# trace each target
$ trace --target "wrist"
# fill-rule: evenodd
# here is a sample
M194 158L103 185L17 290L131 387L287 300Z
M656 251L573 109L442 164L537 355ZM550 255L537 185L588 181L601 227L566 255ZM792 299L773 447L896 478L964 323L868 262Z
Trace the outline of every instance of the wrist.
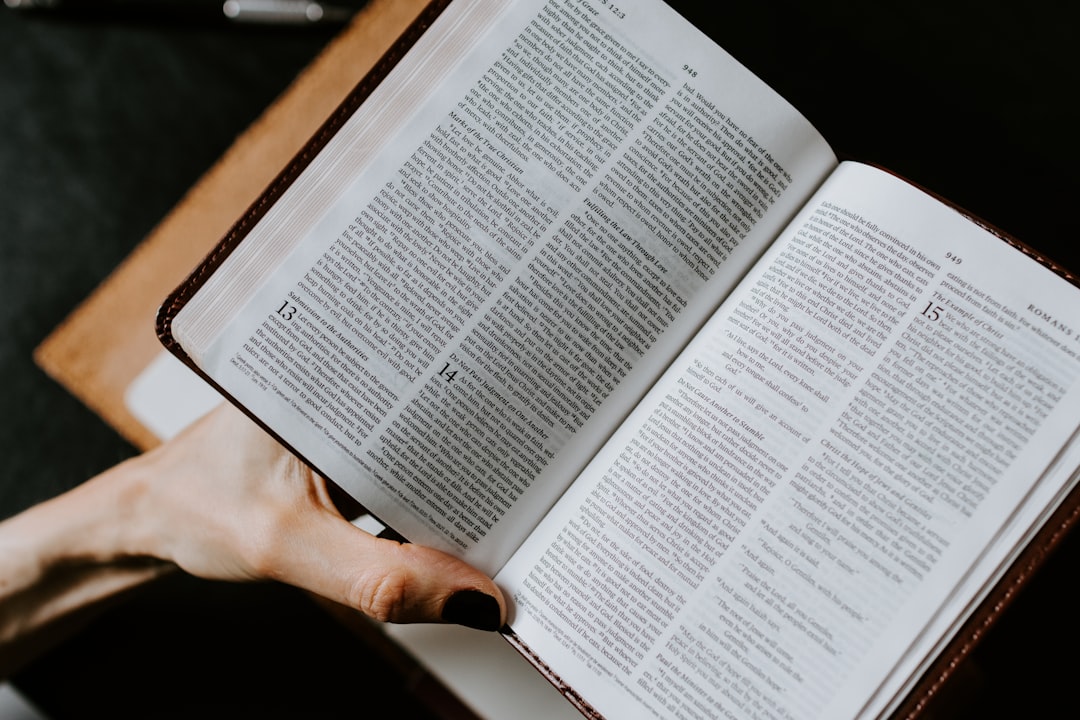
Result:
M25 654L15 647L31 643L58 619L155 578L173 568L171 564L158 561L139 551L132 526L140 492L139 475L130 468L118 469L92 479L68 492L39 504L0 523L0 676L17 665Z
M37 505L12 518L1 526L0 540L17 543L25 548L27 557L34 557L43 572L55 567L67 565L103 565L146 554L139 509L140 499L144 493L142 478L136 459L127 461L96 476L67 492Z

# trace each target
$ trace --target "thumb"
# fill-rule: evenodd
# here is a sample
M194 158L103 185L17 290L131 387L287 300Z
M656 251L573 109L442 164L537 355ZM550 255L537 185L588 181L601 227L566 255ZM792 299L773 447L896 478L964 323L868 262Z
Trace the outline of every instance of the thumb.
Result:
M376 537L352 525L337 515L328 511L307 516L302 526L280 538L270 577L302 588L361 612L378 621L400 623L425 622L448 622L483 630L497 631L505 622L506 606L502 593L490 578L458 558L431 548Z

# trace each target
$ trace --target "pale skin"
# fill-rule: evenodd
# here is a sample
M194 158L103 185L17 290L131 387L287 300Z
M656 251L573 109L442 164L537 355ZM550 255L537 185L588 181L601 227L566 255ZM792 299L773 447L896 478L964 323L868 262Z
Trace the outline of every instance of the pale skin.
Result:
M211 580L246 581L272 580L291 584L384 622L454 622L490 630L500 627L506 618L506 602L493 580L460 560L437 550L375 537L347 522L332 503L323 480L235 409L223 405L166 445L113 467L72 490L0 523L0 678L18 670L45 637L78 612L177 569Z

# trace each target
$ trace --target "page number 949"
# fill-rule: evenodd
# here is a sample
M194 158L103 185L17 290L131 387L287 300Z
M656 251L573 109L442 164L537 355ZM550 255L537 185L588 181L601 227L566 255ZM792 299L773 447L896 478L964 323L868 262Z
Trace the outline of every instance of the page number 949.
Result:
M945 253L945 259L956 265L960 265L962 262L962 258L950 251Z

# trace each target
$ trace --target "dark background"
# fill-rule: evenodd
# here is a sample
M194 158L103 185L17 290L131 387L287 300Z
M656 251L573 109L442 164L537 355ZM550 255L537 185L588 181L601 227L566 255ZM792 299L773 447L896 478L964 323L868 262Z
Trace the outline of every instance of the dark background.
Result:
M330 38L326 31L245 31L206 25L44 18L0 8L0 370L3 425L0 431L0 518L63 491L134 452L114 432L33 366L31 351L121 260ZM1072 4L1039 0L1013 4L921 0L901 3L786 2L775 0L719 9L711 3L684 12L806 114L842 154L879 163L948 198L1067 265L1080 269L1074 220L1080 163L1080 111L1073 97L1080 84L1076 45L1078 18ZM86 632L16 677L16 685L54 717L186 717L191 707L216 708L210 715L331 717L380 693L398 702L394 681L363 661L362 649L287 587L221 585L177 576L109 612ZM1071 579L1078 565L1077 539L1065 544L978 651L969 694L949 717L1045 713L1071 706L1073 677L1080 664L1056 649L1076 647ZM323 655L341 661L332 666L315 660Z

